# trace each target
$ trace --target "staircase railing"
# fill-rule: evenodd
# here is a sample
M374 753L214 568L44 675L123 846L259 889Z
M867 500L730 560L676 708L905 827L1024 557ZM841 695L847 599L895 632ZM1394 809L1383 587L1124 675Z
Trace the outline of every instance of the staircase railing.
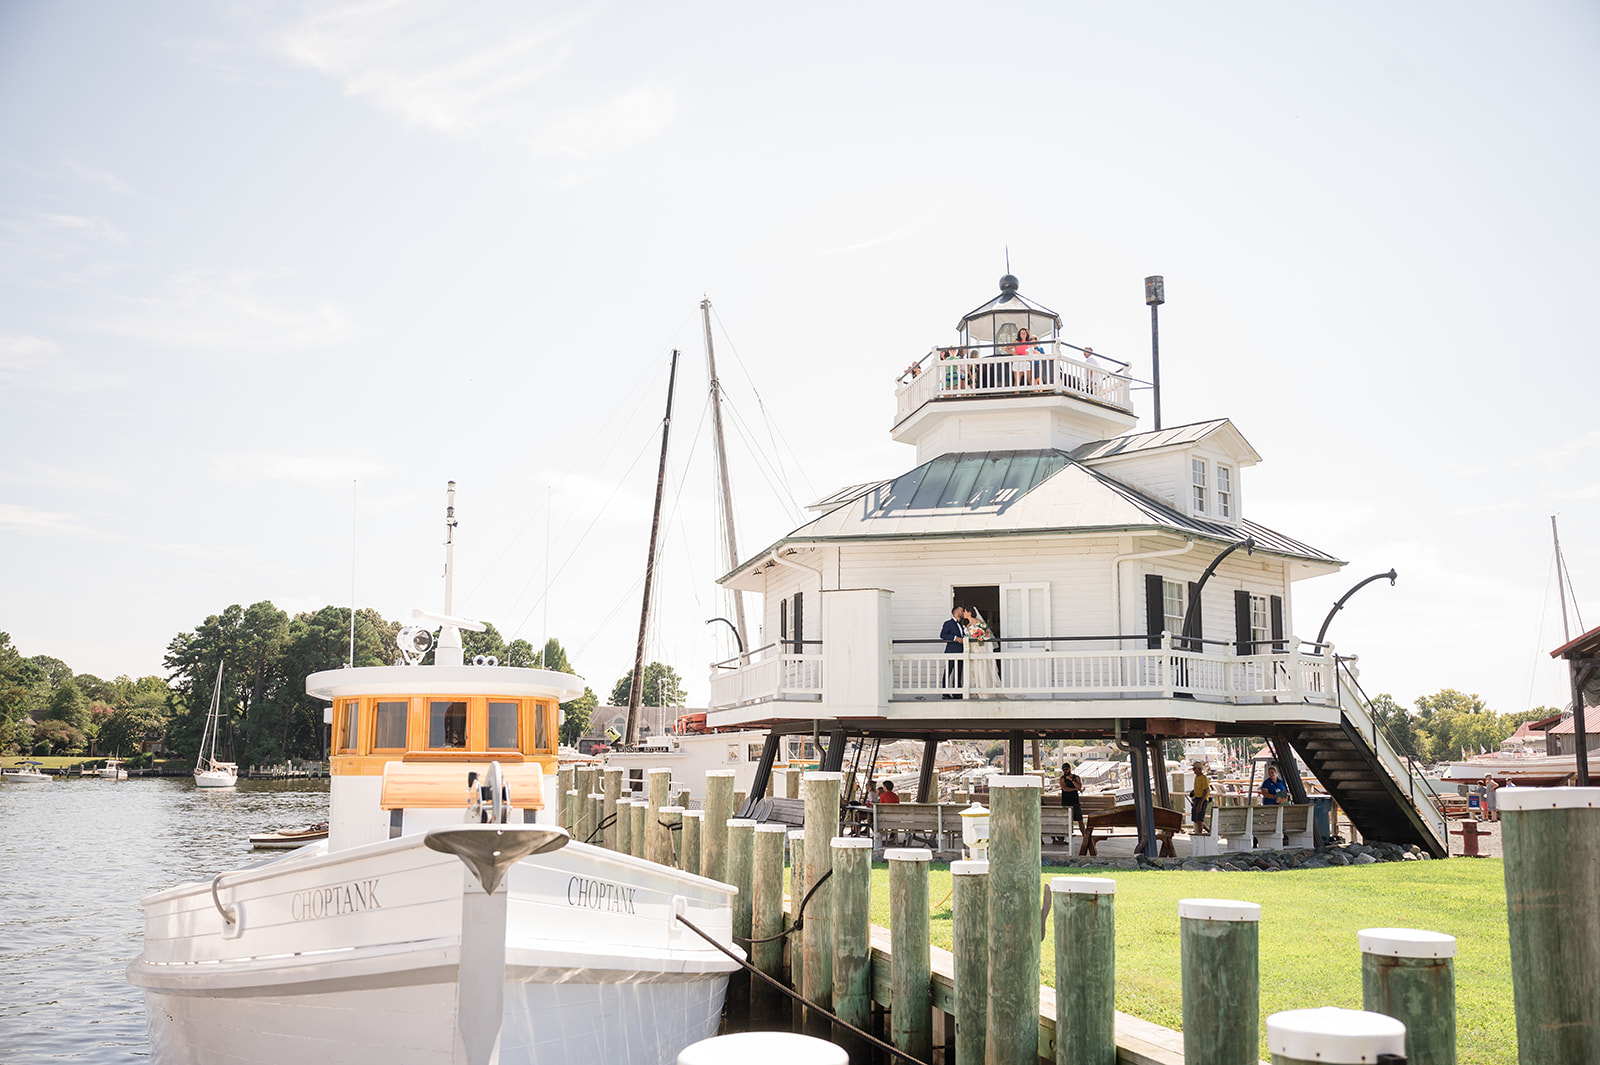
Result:
M1339 703L1343 715L1356 726L1356 730L1367 743L1379 762L1405 795L1441 848L1448 843L1447 822L1441 808L1438 792L1423 775L1421 766L1371 711L1370 702L1350 668L1347 659L1336 657Z

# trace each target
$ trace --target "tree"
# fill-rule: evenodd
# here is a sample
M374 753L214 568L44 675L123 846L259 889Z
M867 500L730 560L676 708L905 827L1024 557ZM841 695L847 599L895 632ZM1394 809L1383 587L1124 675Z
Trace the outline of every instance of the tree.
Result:
M82 731L58 719L49 719L39 723L35 730L35 751L41 746L45 747L47 753L62 755L81 754L85 749L87 741Z
M560 742L572 747L589 727L593 711L598 704L597 695L586 685L583 695L572 701L560 704L563 715L559 731Z
M191 632L178 634L171 642L163 661L169 670L183 712L175 714L168 734L172 747L188 756L195 756L210 704L219 661L224 668L221 704L225 714L224 731L237 761L263 760L277 748L270 714L256 715L253 710L269 701L273 685L284 681L274 667L288 637L289 617L265 600L247 607L231 605L219 615L210 616Z
M119 751L129 754L137 753L144 743L159 741L166 727L166 715L161 708L146 706L132 706L113 711L101 727L97 739L102 750Z
M538 653L539 668L566 673L574 673L573 668L563 647L556 638L552 637L547 639L543 649Z
M500 660L500 664L518 668L538 668L539 657L528 641L518 638L507 644L505 657Z
M639 705L655 707L681 707L685 705L686 696L681 679L673 668L660 662L652 662L645 667L643 688ZM631 669L615 684L611 697L611 705L624 706L629 705L633 673Z
M82 734L89 725L88 702L69 675L53 692L44 708L42 719L61 723L77 731Z
M1399 704L1387 693L1381 693L1370 702L1369 707L1376 721L1389 732L1401 750L1415 758L1422 758L1415 722L1407 709Z
M377 611L367 607L356 612L354 650L351 644L351 613L349 607L327 606L316 611L298 614L289 624L283 648L273 664L268 698L260 710L262 722L269 723L256 759L277 762L294 758L321 758L324 753L323 702L305 693L305 678L311 674L336 669L353 660L357 667L388 665L392 661L399 624L385 620Z

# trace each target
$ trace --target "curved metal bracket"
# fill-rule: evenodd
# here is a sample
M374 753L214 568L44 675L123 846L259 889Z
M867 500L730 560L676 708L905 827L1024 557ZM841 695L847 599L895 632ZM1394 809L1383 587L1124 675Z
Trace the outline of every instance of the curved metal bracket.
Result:
M733 634L740 655L742 656L745 650L737 628L732 621L724 617L715 617L704 622L709 625L719 621L728 625Z
M1395 585L1397 578L1397 571L1392 568L1388 571L1368 577L1358 583L1345 593L1333 606L1324 621L1318 633L1316 643L1319 655L1325 642L1325 635L1334 617L1349 599L1358 591L1367 585L1377 580L1386 579L1390 581L1391 586Z

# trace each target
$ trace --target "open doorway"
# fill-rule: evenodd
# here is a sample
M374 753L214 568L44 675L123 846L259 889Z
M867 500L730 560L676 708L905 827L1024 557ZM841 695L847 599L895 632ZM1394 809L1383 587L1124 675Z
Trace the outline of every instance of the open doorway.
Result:
M987 624L997 639L1003 637L1000 614L1000 589L998 585L964 586L953 588L952 606L958 603L976 610Z

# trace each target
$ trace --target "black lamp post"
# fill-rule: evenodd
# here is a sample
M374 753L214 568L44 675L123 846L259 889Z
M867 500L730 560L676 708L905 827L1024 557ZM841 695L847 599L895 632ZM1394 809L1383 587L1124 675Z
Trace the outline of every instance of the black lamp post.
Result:
M1158 432L1162 427L1159 351L1158 307L1164 303L1164 278L1160 275L1145 277L1145 300L1151 311L1152 347L1152 372L1154 427Z
M1393 568L1389 571L1371 576L1358 583L1348 591L1334 604L1324 621L1319 631L1316 641L1319 655L1324 642L1325 636L1331 622L1336 614L1353 595L1362 588L1375 581L1383 579L1388 579L1393 587L1397 578L1397 572Z

